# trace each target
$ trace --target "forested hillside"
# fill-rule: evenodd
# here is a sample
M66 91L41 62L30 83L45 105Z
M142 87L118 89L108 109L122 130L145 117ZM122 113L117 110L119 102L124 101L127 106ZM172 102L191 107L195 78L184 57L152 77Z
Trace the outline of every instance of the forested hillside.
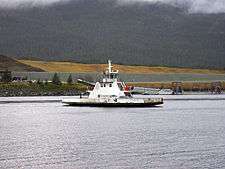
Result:
M225 14L192 14L188 13L183 9L161 4L139 4L119 5L113 0L74 0L67 3L62 3L51 6L41 8L37 7L21 9L0 9L0 53L20 58L25 57L36 57L45 60L54 60L73 61L87 63L105 63L109 57L115 63L134 65L153 65L200 68L225 68Z

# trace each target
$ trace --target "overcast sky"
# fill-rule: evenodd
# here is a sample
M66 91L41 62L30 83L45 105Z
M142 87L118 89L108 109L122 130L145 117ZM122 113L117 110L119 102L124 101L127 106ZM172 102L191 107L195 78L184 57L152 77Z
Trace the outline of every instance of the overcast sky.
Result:
M54 3L66 1L69 1L67 0L0 0L0 6L6 8L14 8L24 6L39 6L50 5Z
M154 3L159 2L173 5L178 6L187 6L189 10L190 13L225 13L225 0L116 0L120 3L127 4L125 3L134 2L145 2ZM23 6L41 6L50 5L54 3L61 2L72 1L70 0L0 0L0 7L7 8L15 8Z
M173 5L177 6L181 6L184 7L184 6L188 7L189 11L189 12L194 13L225 13L225 0L117 0L123 3L126 2L126 3L133 2L141 2L139 1L154 3L159 2Z

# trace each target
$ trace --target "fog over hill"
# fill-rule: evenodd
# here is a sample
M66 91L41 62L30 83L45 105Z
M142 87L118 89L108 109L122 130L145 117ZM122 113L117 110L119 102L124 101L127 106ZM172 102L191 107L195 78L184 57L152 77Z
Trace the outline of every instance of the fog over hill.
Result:
M24 57L35 57L46 60L66 60L77 61L87 63L103 63L109 58L118 63L144 65L158 65L201 68L225 68L225 12L225 4L219 0L215 0L210 9L208 6L209 0L204 0L198 1L194 0L190 1L182 0L142 0L132 0L128 2L128 0L75 0L59 1L61 0L41 1L16 0L10 4L5 0L0 0L0 54L12 56L19 58Z

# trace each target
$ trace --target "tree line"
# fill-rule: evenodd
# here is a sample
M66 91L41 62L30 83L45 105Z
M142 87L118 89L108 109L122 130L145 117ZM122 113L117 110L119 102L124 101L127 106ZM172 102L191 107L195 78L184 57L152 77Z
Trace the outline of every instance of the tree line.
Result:
M0 78L0 82L5 83L9 83L13 81L13 77L12 76L11 71L5 70L6 71L1 71ZM62 84L62 80L61 82L59 75L56 73L55 73L52 78L52 79L51 83L56 85L60 85ZM71 74L68 77L66 82L68 83L66 84L73 84L74 82L74 81ZM41 83L40 79L38 79L37 82L37 84L40 84ZM26 80L28 79L26 78L25 78Z

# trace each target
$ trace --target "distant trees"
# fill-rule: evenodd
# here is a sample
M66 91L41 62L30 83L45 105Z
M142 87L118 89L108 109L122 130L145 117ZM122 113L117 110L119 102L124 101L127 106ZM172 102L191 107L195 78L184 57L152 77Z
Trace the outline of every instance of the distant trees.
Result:
M55 73L52 80L52 83L56 85L61 85L61 82L59 77L57 73Z
M6 70L0 73L2 74L1 81L4 83L8 83L12 81L12 78L11 71Z
M224 30L224 16L217 20L219 24L215 24L215 15L200 15L196 18L191 15L185 15L179 10L171 6L161 5L145 5L141 6L137 5L127 6L123 6L123 13L117 8L113 8L114 0L103 1L97 0L87 1L87 5L83 5L80 1L73 5L73 2L60 6L60 15L77 20L77 16L81 20L83 24L77 24L77 22L65 22L62 28L58 25L58 17L51 17L58 15L57 6L51 6L48 10L44 10L37 8L37 13L32 10L19 10L11 14L14 20L9 19L5 19L4 13L0 15L0 25L4 25L4 29L0 30L1 35L5 35L0 37L0 49L1 53L9 53L17 57L19 50L19 55L24 56L35 56L39 59L48 60L70 60L85 63L103 63L110 58L113 62L126 64L167 66L203 68L221 68L225 67L224 56L225 37L220 35ZM91 10L94 17L87 17L82 13L86 10ZM209 33L207 25L214 25L213 33ZM137 23L141 20L144 24L144 28L142 24L136 24L131 27L126 23ZM52 21L44 31L40 25L45 25L50 20ZM21 30L26 30L28 24L31 31L25 31L20 35ZM28 18L38 18L38 22L33 22ZM100 8L92 8L92 4L96 4ZM14 34L8 33L12 26ZM165 16L174 19L165 21ZM24 20L18 26L17 20ZM36 38L37 34L41 34L40 38ZM153 10L156 12L145 12L149 10ZM102 32L100 35L95 32ZM91 25L95 22L95 26ZM20 36L13 36L15 34Z
M72 84L73 82L72 75L70 74L67 80L68 85L69 84Z

